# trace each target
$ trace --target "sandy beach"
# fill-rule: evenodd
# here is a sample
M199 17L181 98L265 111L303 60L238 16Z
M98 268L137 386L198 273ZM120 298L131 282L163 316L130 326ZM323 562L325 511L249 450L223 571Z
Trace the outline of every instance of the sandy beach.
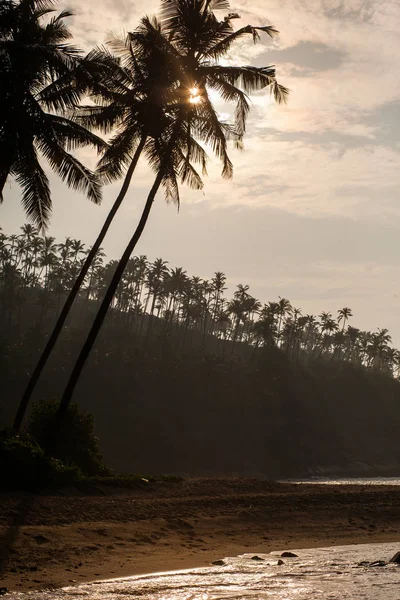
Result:
M87 492L72 490L37 495L4 493L0 495L0 552L1 566L0 587L16 590L50 589L82 582L153 572L205 566L218 559L247 552L266 553L275 550L347 544L400 541L400 488L395 486L341 486L281 484L241 478L237 479L190 479L179 482L150 483L134 490L101 488Z

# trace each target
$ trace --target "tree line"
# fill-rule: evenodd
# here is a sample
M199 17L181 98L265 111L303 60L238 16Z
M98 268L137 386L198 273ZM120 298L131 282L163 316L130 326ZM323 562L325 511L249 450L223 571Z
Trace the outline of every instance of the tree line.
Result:
M209 347L211 339L214 353L226 359L235 358L245 347L247 360L251 361L260 348L278 349L294 362L306 365L315 360L325 360L349 363L400 378L400 352L391 346L391 338L387 329L379 329L375 332L363 331L349 324L353 315L350 308L345 307L337 311L336 318L329 312L322 312L319 316L304 314L284 298L264 303L251 295L249 286L238 284L232 298L226 297L227 279L225 273L217 272L208 280L190 275L180 267L170 267L167 261L159 258L151 262L144 255L131 257L113 299L110 318L121 324L145 345L170 337L182 352L195 348ZM26 307L35 303L39 306L37 319L43 335L48 316L57 314L90 250L79 240L68 238L60 244L52 237L40 235L34 226L27 224L21 228L21 233L9 235L0 232L0 304L3 316L3 327L15 325ZM84 316L90 315L103 298L117 265L117 260L106 261L104 252L100 250L87 275L79 293L79 308Z

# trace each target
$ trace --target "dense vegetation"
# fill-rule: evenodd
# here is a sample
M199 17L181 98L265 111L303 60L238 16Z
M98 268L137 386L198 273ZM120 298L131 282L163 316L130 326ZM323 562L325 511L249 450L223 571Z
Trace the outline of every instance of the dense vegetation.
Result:
M261 347L277 347L293 361L306 364L315 359L320 358L362 366L399 377L400 353L390 345L391 339L387 329L380 329L376 332L361 331L348 323L353 311L346 307L338 311L336 320L330 312L323 312L318 316L304 315L286 299L264 303L253 297L247 285L238 285L232 299L225 298L226 276L218 271L209 281L189 275L181 268L170 268L162 258L150 263L145 256L131 258L113 301L113 320L126 326L134 336L139 336L147 343L153 337L167 339L172 335L179 336L179 348L183 352L190 348L210 345L209 337L213 337L212 348L216 355L232 356L237 346L251 359L254 349ZM40 308L37 327L42 329L49 313L58 312L63 298L68 292L88 252L80 240L67 239L62 244L50 237L41 237L31 225L25 225L19 235L0 235L0 299L4 321L8 327L19 322L25 306L35 296ZM92 266L80 293L81 311L87 314L100 302L116 266L116 261L105 262L104 253L100 252Z
M94 414L101 449L108 464L117 471L151 473L200 474L256 473L271 476L297 475L320 468L347 473L362 473L365 463L376 467L379 474L390 466L394 471L400 463L398 444L400 383L392 376L393 366L383 358L389 350L387 333L375 356L377 334L370 334L367 348L363 349L361 331L350 344L352 330L342 317L332 332L323 330L324 316L300 327L302 316L285 302L260 305L243 285L237 290L244 295L242 313L238 321L239 295L230 300L225 298L226 280L222 273L206 282L170 267L163 261L148 262L144 257L132 258L104 328L75 394L80 407ZM40 237L27 225L19 236L3 236L1 270L0 426L10 424L31 368L40 352L85 251L82 243L70 240L58 245L54 239ZM100 299L114 266L100 256L88 278L35 395L35 400L59 398L88 322Z

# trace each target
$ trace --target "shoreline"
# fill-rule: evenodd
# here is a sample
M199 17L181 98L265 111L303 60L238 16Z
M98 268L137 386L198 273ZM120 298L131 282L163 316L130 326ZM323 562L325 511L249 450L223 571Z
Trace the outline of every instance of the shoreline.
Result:
M208 566L212 561L245 553L259 554L274 551L365 543L400 542L400 486L344 486L280 484L243 479L197 479L134 490L98 491L94 494L81 494L75 491L50 495L0 494L0 528L3 572L0 577L0 587L7 587L9 591L27 591L51 589L99 580L116 579L130 576Z

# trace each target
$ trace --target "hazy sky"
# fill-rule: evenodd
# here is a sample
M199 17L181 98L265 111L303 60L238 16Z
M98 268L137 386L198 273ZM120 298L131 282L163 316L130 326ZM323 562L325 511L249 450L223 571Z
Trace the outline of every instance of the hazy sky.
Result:
M216 270L224 271L232 288L238 283L249 284L253 295L266 302L285 296L305 314L351 307L355 315L351 324L364 329L389 328L395 344L400 345L400 163L400 74L400 2L396 0L242 0L232 3L232 9L243 17L234 24L272 24L282 33L276 42L265 38L256 47L249 40L238 45L230 58L241 64L276 65L278 80L292 90L288 107L274 106L267 91L254 97L244 153L231 152L235 168L233 181L221 181L217 164L211 166L204 192L190 192L182 188L180 214L159 195L136 253L166 259L173 266L181 266L191 274L210 279ZM105 41L109 32L135 28L140 16L156 12L158 4L156 0L73 0L59 4L76 10L72 28L79 44L87 48ZM52 177L54 209L49 234L61 239L69 235L91 244L114 198L118 186L105 187L103 206L96 207ZM153 176L143 163L104 246L109 258L119 257L136 224ZM17 186L6 184L4 204L0 208L0 223L6 233L15 232L24 221ZM95 159L90 151L83 152L88 161Z

